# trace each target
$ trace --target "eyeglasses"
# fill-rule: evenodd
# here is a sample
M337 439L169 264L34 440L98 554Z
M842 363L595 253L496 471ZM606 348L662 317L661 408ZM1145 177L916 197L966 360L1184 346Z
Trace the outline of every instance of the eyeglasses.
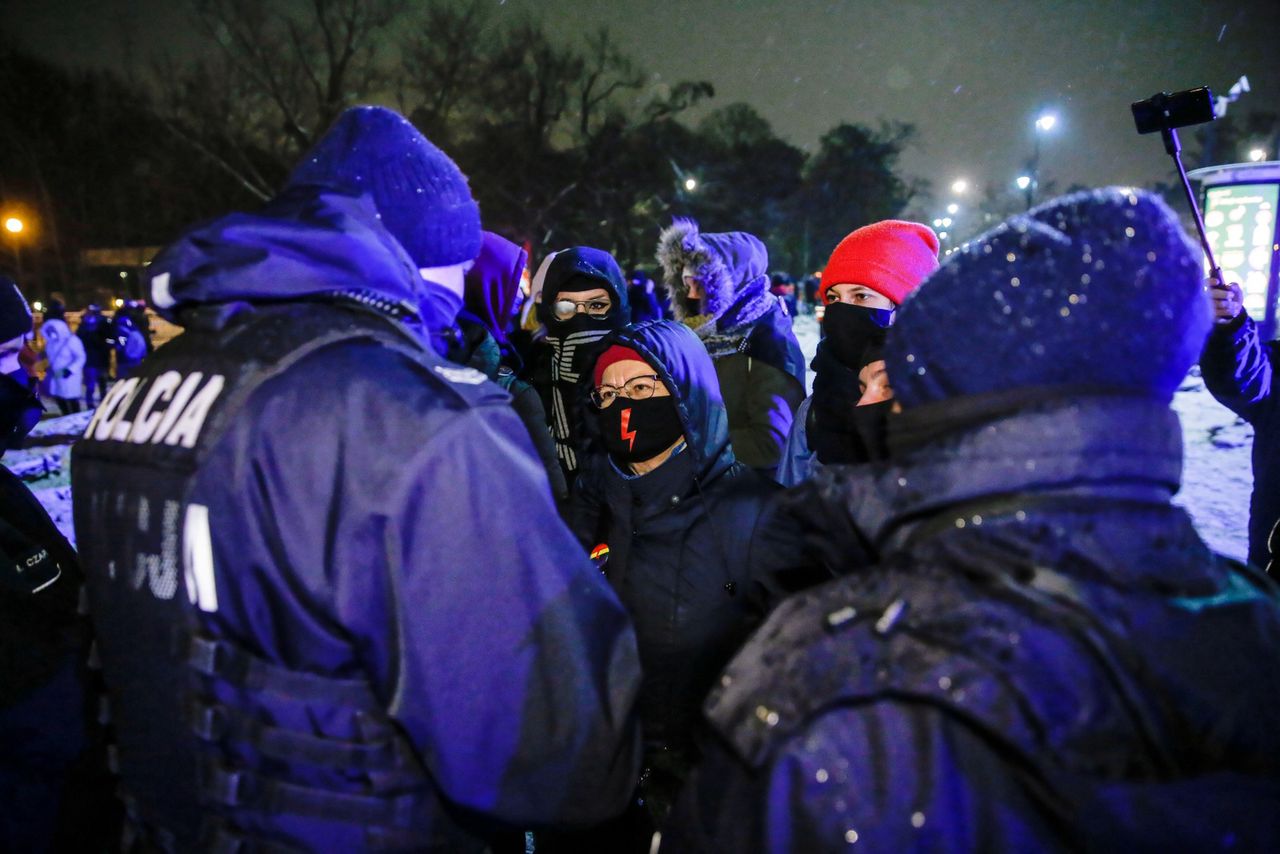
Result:
M612 307L611 301L604 299L598 299L579 301L564 299L557 299L552 305L552 312L557 320L567 320L573 318L580 310L592 317L603 318L607 316Z
M591 390L590 395L591 402L598 408L603 409L608 407L620 396L633 400L643 400L652 397L661 379L656 375L640 375L627 380L621 387L602 385Z

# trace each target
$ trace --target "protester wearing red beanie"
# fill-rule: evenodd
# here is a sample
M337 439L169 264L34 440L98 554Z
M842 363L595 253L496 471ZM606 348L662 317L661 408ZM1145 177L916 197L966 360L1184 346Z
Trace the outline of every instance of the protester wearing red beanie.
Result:
M828 300L828 289L841 284L863 285L889 299L895 307L901 304L907 295L938 267L939 242L934 232L927 225L899 220L885 220L857 229L843 239L834 250L822 275L819 290L819 299L824 305Z

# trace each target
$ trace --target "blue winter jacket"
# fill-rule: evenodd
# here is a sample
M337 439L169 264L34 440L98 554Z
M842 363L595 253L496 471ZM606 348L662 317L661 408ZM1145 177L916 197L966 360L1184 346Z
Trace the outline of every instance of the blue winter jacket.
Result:
M494 829L595 823L623 807L638 769L638 735L633 710L640 677L634 635L624 609L555 513L545 475L505 394L474 371L442 362L424 346L395 349L366 338L320 348L260 384L207 452L181 497L182 506L207 508L207 519L160 543L152 581L133 593L141 611L153 607L169 623L193 620L199 633L292 673L367 684L378 710L405 741L430 782L426 805L405 820L451 851L479 848ZM154 297L188 331L143 363L144 378L181 358L198 362L200 337L223 333L259 312L284 309L305 320L317 312L373 313L421 329L422 281L400 246L381 228L367 200L304 187L253 215L237 214L195 230L159 256L151 267ZM358 821L288 814L259 803L225 809L206 803L207 792L174 775L162 792L150 774L165 782L164 738L127 714L130 708L183 706L180 685L141 686L113 680L111 656L145 672L147 654L128 645L132 625L116 611L101 625L107 678L122 728L144 756L121 754L124 788L158 801L180 843L196 832L183 816L220 815L254 836L317 850L359 850L371 844ZM161 520L111 516L160 471L152 462L164 448L124 428L101 431L93 424L76 450L76 523L87 574L98 573L98 592L115 590L115 552L146 541ZM352 714L337 692L327 702L236 688L212 681L216 696L262 723L323 740L357 738L368 718ZM387 780L352 769L340 774L305 760L271 761L243 744L221 747L223 761L291 783L360 796L386 790ZM136 399L104 403L95 420L136 418ZM185 565L187 582L176 590L155 583L172 564ZM176 732L168 750L186 752L188 732ZM207 529L207 564L191 535Z

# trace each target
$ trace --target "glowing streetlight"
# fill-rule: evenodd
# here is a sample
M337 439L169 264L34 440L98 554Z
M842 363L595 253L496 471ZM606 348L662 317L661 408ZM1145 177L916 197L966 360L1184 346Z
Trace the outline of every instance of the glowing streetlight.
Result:
M37 300L37 301L32 302L31 307L36 311L43 311L44 307L42 302Z
M939 228L943 226L943 220L940 218L936 218L932 221L932 225L936 228Z
M966 192L968 188L968 182L964 179L957 179L952 183L951 188L952 192L956 194L962 194Z
M1026 191L1030 187L1032 180L1030 176L1026 175L1022 175L1016 178L1016 185L1018 189Z
M6 231L15 234L21 233L25 227L24 221L17 217L12 216L5 219L3 224Z
M116 298L114 301L114 306L118 309L124 307L124 300L121 298Z
M948 237L948 232L944 231L938 233L938 238L941 240L946 240Z
M1260 162L1265 160L1267 153L1265 149L1259 148L1254 148L1249 151L1249 160L1253 162Z
M959 209L959 204L953 203L947 206L946 210L948 214L954 215L958 213Z
M949 217L944 217L941 221L941 225L944 227L951 227L953 220Z
M1035 120L1035 126L1038 131L1045 132L1052 130L1056 123L1057 119L1055 114L1051 113L1043 113Z
M695 191L698 185L697 180L693 177L687 177L684 181L684 187L686 191L691 192Z

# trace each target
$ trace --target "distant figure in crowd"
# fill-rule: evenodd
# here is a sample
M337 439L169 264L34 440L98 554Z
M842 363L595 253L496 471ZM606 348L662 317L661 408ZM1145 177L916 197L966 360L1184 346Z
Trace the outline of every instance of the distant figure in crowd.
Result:
M112 322L112 341L116 354L116 371L118 380L132 376L141 362L149 352L149 342L147 337L138 326L135 314L121 311L116 314Z
M496 234L484 231L480 254L465 277L464 308L458 318L465 344L451 359L479 370L512 396L512 404L527 430L548 477L556 502L561 505L568 497L568 489L540 396L532 385L516 375L523 364L511 340L513 325L522 303L520 285L527 263L527 254L524 249Z
M808 479L819 464L855 464L885 458L888 454L885 432L893 393L881 355L886 333L902 300L938 267L938 241L933 231L923 224L888 219L857 229L839 242L827 264L817 294L826 306L822 323L823 335L811 366L815 373L813 392L798 409L778 470L778 481L789 488Z
M594 824L622 810L633 788L640 753L633 708L640 679L634 635L623 607L559 519L527 433L502 392L476 371L443 361L432 348L453 296L461 303L464 269L482 249L479 210L458 167L402 117L381 107L348 109L297 166L281 194L254 214L236 213L197 227L159 254L147 271L154 306L185 329L112 390L72 452L75 517L119 749L120 781L131 827L143 850L484 850L496 835L514 829Z
M782 302L769 292L768 257L764 244L746 232L702 234L693 220L678 219L660 235L657 253L676 319L693 328L713 359L723 400L728 412L730 437L738 460L773 477L796 410L805 395L805 361Z
M1170 503L1181 474L1181 429L1168 404L1199 352L1211 319L1201 291L1200 257L1163 201L1142 191L1107 190L1054 200L970 242L905 302L886 342L886 362L902 412L891 420L892 465L824 469L806 486L815 518L825 520L853 567L877 551L879 563L782 603L725 672L705 707L716 734L664 834L663 851L815 851L1276 850L1280 843L1280 669L1280 593L1257 569L1217 556L1201 541L1185 511Z
M140 299L128 299L124 304L115 314L116 320L123 316L130 319L133 327L141 334L146 347L146 354L150 354L154 350L152 330L146 302Z
M40 331L45 341L45 354L49 365L45 380L46 394L54 401L63 415L79 412L83 385L83 371L86 361L86 351L80 339L72 333L65 320L65 308L61 302L52 301L45 312Z
M629 279L628 293L631 310L631 321L633 325L647 321L663 319L663 311L656 285L653 279L645 270L637 269L631 272Z
M82 315L76 333L81 341L85 354L85 361L83 373L84 385L84 402L87 408L93 409L105 395L110 379L110 359L113 345L112 322L103 316L98 305L90 304Z
M804 277L803 284L804 302L807 307L806 311L810 314L816 314L815 308L819 303L818 297L820 282L819 277L813 274Z
M598 351L598 342L610 332L625 328L631 323L628 289L617 261L605 250L578 246L553 253L539 274L540 289L536 315L546 329L544 341L529 367L528 378L542 397L562 468L571 489L579 467L579 455L582 445L581 426L587 405L585 384L580 383L581 378L588 375Z
M772 274L770 292L779 298L786 307L789 316L794 317L798 315L797 302L797 293L794 281L790 275L784 272L777 272Z
M693 738L701 701L718 673L764 615L768 579L753 574L759 564L755 535L758 520L778 487L735 459L714 367L700 340L685 326L672 321L655 321L609 335L591 374L593 422L588 428L604 452L584 455L568 518L583 545L594 550L607 577L635 620L644 675L640 704L646 763L638 793L640 808L600 831L601 850L647 852L652 831L664 816L696 755Z
M77 608L83 576L74 551L34 495L18 477L0 465L0 805L0 851L16 852L101 850L118 837L118 823L100 735L93 722L85 664L89 647L88 624ZM29 387L17 357L25 338L32 330L32 315L14 280L0 276L0 453L17 447L39 420L43 408Z
M1273 393L1273 379L1280 343L1262 340L1256 323L1243 308L1241 290L1238 284L1210 281L1215 323L1200 358L1201 373L1207 388L1216 399L1255 427L1252 460L1254 483L1250 506L1248 558L1255 565L1272 571L1280 541L1277 531L1280 526L1280 397Z

